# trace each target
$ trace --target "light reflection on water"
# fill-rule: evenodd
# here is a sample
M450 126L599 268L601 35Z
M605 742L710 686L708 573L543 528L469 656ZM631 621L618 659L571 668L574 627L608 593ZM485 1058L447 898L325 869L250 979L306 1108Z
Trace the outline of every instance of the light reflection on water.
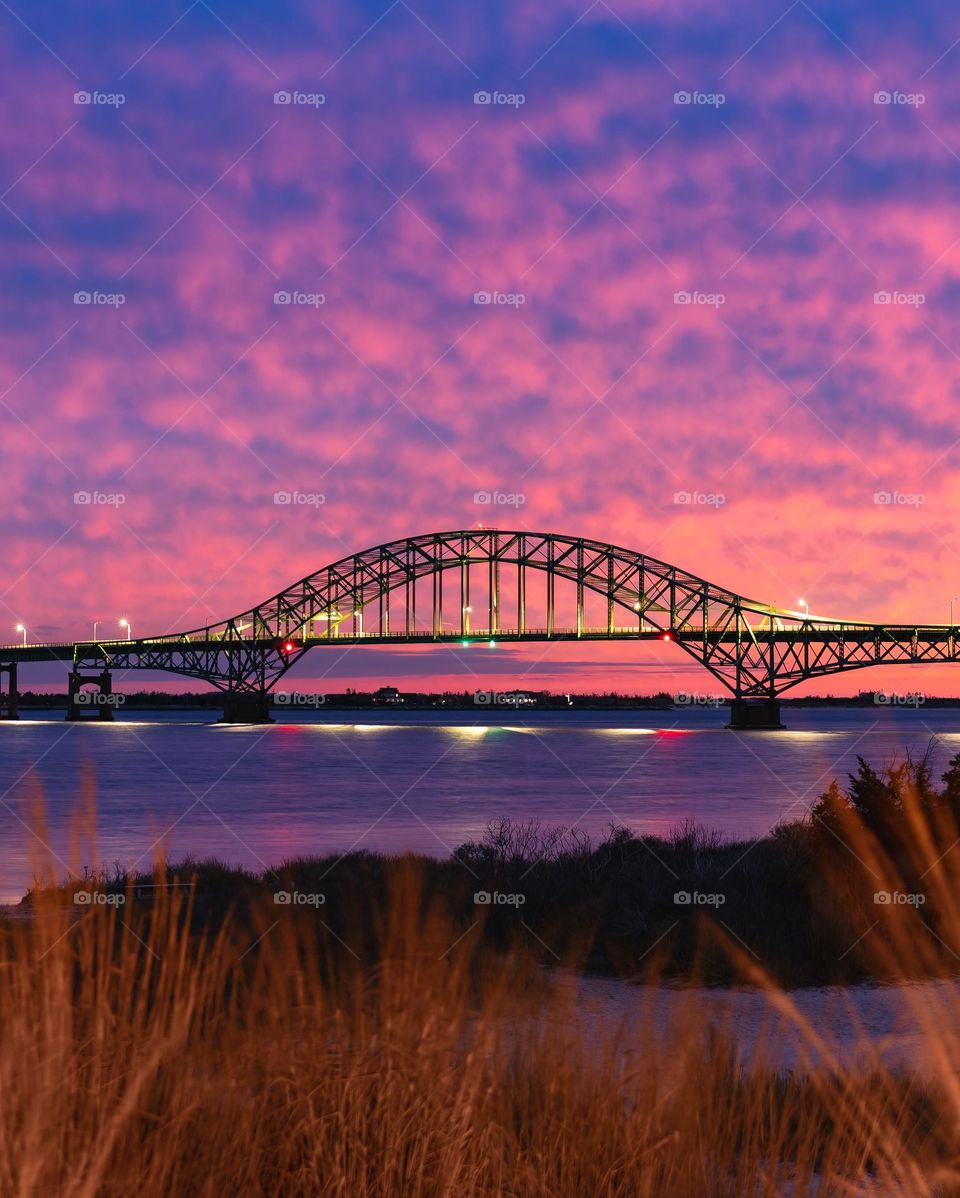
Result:
M924 749L936 734L935 768L960 748L960 710L785 709L785 733L733 733L723 729L723 711L511 712L465 712L340 713L284 713L283 722L263 727L217 725L214 712L123 713L115 723L67 725L57 713L0 725L0 900L16 900L30 882L31 801L39 785L47 808L48 843L65 863L69 858L69 824L84 775L94 779L98 841L75 866L132 862L167 832L170 857L212 855L259 870L298 853L340 853L350 848L442 854L481 834L489 820L502 817L576 826L597 839L616 823L660 835L688 817L740 838L765 833L781 818L799 818L835 776L843 777L861 753L879 766Z

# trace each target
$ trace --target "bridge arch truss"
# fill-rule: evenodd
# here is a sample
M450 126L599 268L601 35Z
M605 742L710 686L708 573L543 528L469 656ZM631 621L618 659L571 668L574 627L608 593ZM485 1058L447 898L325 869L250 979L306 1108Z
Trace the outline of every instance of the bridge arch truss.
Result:
M591 539L522 531L476 529L428 534L394 540L333 562L231 619L182 632L126 642L85 642L74 646L74 669L157 669L202 679L228 692L264 693L311 648L324 644L506 642L565 640L672 641L713 675L735 697L772 699L799 681L867 666L957 661L956 627L889 625L829 620L751 600L646 554Z

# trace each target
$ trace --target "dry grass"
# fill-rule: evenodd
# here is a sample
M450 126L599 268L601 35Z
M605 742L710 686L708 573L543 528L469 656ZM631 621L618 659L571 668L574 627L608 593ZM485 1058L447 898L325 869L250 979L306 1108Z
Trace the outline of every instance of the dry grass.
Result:
M877 1057L855 1071L841 1066L780 990L734 945L727 947L742 977L767 991L771 1011L797 1025L823 1063L790 1077L764 1067L762 1049L748 1070L740 1066L728 1038L705 1027L696 991L678 992L671 1028L600 1029L584 1037L571 985L558 983L533 960L529 935L494 947L426 891L423 863L399 858L386 871L386 890L354 923L363 945L329 932L328 912L262 904L199 929L190 889L159 889L148 903L129 893L125 905L77 909L55 889L36 892L33 918L0 934L0 1195L81 1198L256 1195L431 1198L505 1195L520 1198L692 1198L859 1194L960 1195L960 997L934 999L918 989L916 1020L930 1048L922 1082L889 1071ZM883 952L906 967L913 957L921 914L910 908L884 927ZM960 919L942 867L927 878L943 919ZM863 836L863 860L886 873L889 865L876 840Z
M252 949L227 926L205 938L186 931L187 893L163 891L146 915L128 906L76 913L40 895L35 923L6 937L0 956L0 1191L5 1195L211 1195L435 1196L439 1195L674 1196L807 1194L816 1177L820 1194L847 1194L855 1181L871 1183L870 1193L949 1194L958 1163L953 1147L960 1092L955 1034L942 1046L943 1075L927 1094L877 1066L865 1077L827 1069L794 1081L757 1069L742 1073L722 1040L711 1038L698 1020L695 995L677 997L689 1007L667 1040L653 1029L627 1044L600 1035L585 1042L569 1030L568 995L553 990L520 955L478 957L469 935L451 949L454 928L443 913L423 911L418 870L399 865L393 879L380 963L372 973L345 951L326 958L307 920L282 908ZM772 990L771 1005L790 1009L787 994Z

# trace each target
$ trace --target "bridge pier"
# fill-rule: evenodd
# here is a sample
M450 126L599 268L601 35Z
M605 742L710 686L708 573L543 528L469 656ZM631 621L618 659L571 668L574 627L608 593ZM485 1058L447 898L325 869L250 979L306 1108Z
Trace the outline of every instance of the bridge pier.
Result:
M17 662L0 663L0 719L7 720L15 720L19 718L18 711L18 695ZM3 690L3 679L5 675L7 679L7 689Z
M735 697L731 702L730 721L726 727L735 730L785 730L785 725L781 722L780 711L780 701L776 699L749 700Z
M270 699L268 691L250 692L228 692L224 692L223 714L219 722L233 724L266 724L275 722L270 713Z
M71 671L68 676L68 699L66 721L93 720L110 721L114 719L114 696L112 690L112 676L110 671L105 669L98 674L84 676L75 671ZM91 691L81 689L87 683L94 683L98 689Z

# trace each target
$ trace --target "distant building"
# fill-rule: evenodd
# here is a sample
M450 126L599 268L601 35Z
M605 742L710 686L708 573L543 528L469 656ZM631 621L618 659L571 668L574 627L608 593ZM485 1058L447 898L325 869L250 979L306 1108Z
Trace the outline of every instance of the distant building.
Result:
M392 686L383 686L376 691L373 697L374 703L381 704L397 705L402 704L404 700L397 688Z

